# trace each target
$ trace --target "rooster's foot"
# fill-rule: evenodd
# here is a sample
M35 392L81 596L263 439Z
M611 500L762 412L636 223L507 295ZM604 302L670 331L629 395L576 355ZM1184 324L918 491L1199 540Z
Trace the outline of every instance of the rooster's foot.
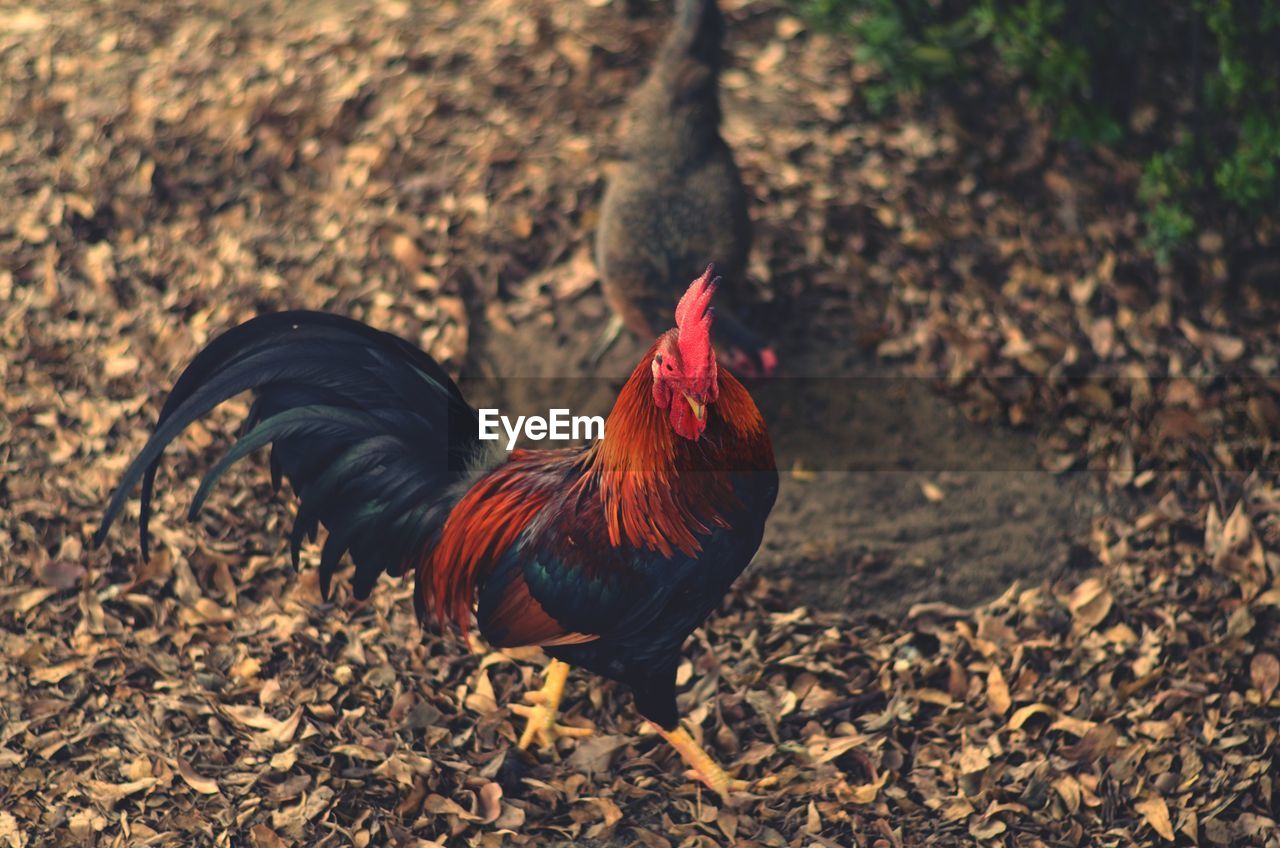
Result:
M536 741L539 747L554 749L558 737L581 738L592 734L592 729L561 725L556 722L565 684L570 667L564 662L553 659L544 672L544 684L541 690L524 694L531 706L516 704L510 706L511 711L525 718L527 723L518 743L518 748L527 749Z
M718 794L725 803L729 804L733 803L733 793L743 792L750 788L749 782L732 778L701 746L697 744L682 726L677 726L675 730L668 731L655 724L655 728L676 750L689 767L693 775Z

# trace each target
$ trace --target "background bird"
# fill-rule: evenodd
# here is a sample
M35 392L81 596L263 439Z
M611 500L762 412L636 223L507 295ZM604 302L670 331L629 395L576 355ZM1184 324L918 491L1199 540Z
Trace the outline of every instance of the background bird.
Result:
M674 677L685 638L710 614L756 551L779 485L770 440L762 418L745 388L715 360L710 340L714 286L709 267L678 302L674 328L663 333L637 364L606 421L604 438L585 447L506 453L479 439L477 415L441 367L414 345L353 320L317 312L286 312L258 317L227 332L201 351L174 384L152 436L126 471L107 508L94 542L100 545L134 485L142 480L140 535L145 558L150 499L159 460L166 446L189 425L237 393L256 393L242 436L201 482L189 513L194 518L218 478L238 459L269 444L272 481L287 478L301 501L290 538L295 565L303 538L328 529L320 560L321 591L327 598L332 575L346 551L355 564L354 594L365 598L381 572L415 574L415 600L420 619L432 613L466 632L473 618L494 647L540 646L553 657L542 692L533 694L521 745L552 742L561 729L554 721L570 664L630 686L636 706L714 790L726 795L734 784L678 723Z
M624 326L641 339L652 338L664 325L666 306L710 258L725 278L740 288L744 283L752 238L746 192L730 149L720 134L719 74L723 57L724 20L715 0L678 0L671 30L658 52L648 77L629 99L620 144L623 159L609 177L596 236L596 257L606 298L615 314L593 356L596 362L616 339ZM722 306L716 324L716 340L726 361L741 372L766 376L777 367L774 349Z

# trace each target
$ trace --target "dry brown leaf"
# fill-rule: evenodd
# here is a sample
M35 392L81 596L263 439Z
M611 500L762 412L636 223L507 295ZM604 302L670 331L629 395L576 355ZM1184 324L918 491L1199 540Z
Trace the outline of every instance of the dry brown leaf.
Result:
M984 749L973 746L966 746L961 750L958 763L961 774L976 774L982 772L990 766L990 757Z
M882 771L874 781L864 784L852 786L850 799L853 804L872 804L883 788L889 776L889 771Z
M466 820L473 820L474 816L454 801L438 794L430 794L422 805L424 810L434 815L455 815Z
M616 751L630 742L629 737L619 734L596 734L577 741L573 752L566 761L571 768L590 774L607 773Z
M986 818L974 817L969 823L969 834L980 840L991 840L1003 833L1007 830L1007 825L998 818Z
M250 835L254 848L288 848L289 843L282 838L266 824L260 823L253 826L250 830Z
M1112 595L1098 578L1088 578L1080 583L1068 598L1067 604L1075 620L1076 627L1081 630L1092 629L1102 623L1110 612L1113 602Z
M147 777L119 784L113 784L95 780L86 782L86 787L95 801L101 805L110 808L124 798L155 786L158 781L153 777Z
M736 837L739 820L737 814L725 809L720 809L717 815L716 824L729 842L733 843Z
M819 739L809 745L808 749L809 757L816 763L823 763L832 761L852 749L867 742L867 737L860 734L853 735L831 739Z
M247 682L253 680L260 672L262 667L260 661L253 657L245 657L233 665L230 670L232 677L241 682Z
M1174 833L1167 804L1164 799L1157 796L1151 796L1135 803L1135 809L1141 814L1148 825L1166 841L1174 841Z
M1043 716L1051 722L1057 715L1056 710L1047 704L1037 703L1022 707L1015 711L1008 721L1007 728L1013 730L1020 730L1028 720L1035 716Z
M334 745L330 753L368 762L379 762L385 759L384 755L377 752L365 746L353 744Z
M79 660L72 660L58 665L42 667L34 670L31 674L31 678L38 682L53 684L58 683L70 675L83 670L84 666L83 662Z
M500 785L494 782L487 782L476 794L477 801L475 812L478 821L483 824L489 824L497 820L502 810L502 805L501 801L503 793Z
M1072 716L1062 715L1053 721L1050 727L1051 730L1061 730L1078 737L1083 737L1096 727L1097 723L1092 721L1076 718Z
M593 257L589 250L579 250L565 266L553 270L552 287L557 298L561 300L571 300L586 292L598 280L598 274Z
M1007 683L998 665L992 664L987 677L987 703L990 710L997 715L1004 715L1011 708L1011 699Z
M63 590L70 589L78 586L87 572L83 565L77 562L60 559L51 559L42 567L38 569L37 574L41 582L56 589Z
M804 831L811 835L816 835L822 833L822 820L815 801L810 800L807 809ZM874 799L874 794L871 798Z
M12 609L19 615L25 614L58 592L60 589L47 587L27 590L19 595L12 604Z
M1053 785L1054 789L1062 799L1067 809L1068 813L1073 815L1081 809L1083 793L1079 781L1070 775L1063 775L1054 781Z
M219 794L221 790L216 780L199 775L184 759L178 759L178 771L183 780L196 792L207 795Z
M1262 652L1254 654L1250 664L1250 672L1252 684L1260 693L1264 701L1270 700L1280 682L1280 662L1273 654Z
M1084 762L1093 762L1108 754L1117 744L1119 740L1119 733L1108 724L1100 724L1087 731L1079 742L1062 751L1065 755L1072 759Z
M964 797L948 799L941 810L941 814L944 821L952 822L967 818L975 812L975 809L970 801Z
M472 691L466 697L465 704L468 709L481 715L491 715L499 710L491 680L487 669L481 669L476 676Z
M1228 575L1238 583L1246 600L1252 598L1267 584L1269 577L1265 551L1245 507L1245 503L1242 498L1219 529L1216 525L1216 512L1210 511L1206 520L1206 548L1213 557L1214 568Z
M4 848L26 848L26 839L24 833L19 829L16 819L12 814L6 811L0 811L0 845Z
M414 239L402 232L392 237L390 250L392 254L406 272L414 275L429 264L429 259L419 248Z

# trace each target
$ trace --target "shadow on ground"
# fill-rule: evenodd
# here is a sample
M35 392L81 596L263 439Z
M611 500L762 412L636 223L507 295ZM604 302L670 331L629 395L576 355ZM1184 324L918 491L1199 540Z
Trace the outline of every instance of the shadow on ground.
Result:
M969 606L998 597L1016 580L1037 584L1062 569L1087 534L1091 516L1100 508L1099 489L1086 474L1055 475L1038 467L1033 434L970 422L925 380L905 375L859 351L848 307L825 302L816 292L779 332L785 372L776 379L751 382L751 389L770 426L782 476L780 495L753 569L788 582L796 603L830 611L873 611L894 617L918 602L940 602ZM604 307L596 289L574 299L558 302L506 332L490 331L477 340L473 371L490 376L464 384L472 403L497 405L506 414L545 414L550 407L567 407L575 414L606 414L623 380L648 343L625 337L611 349L595 378L585 360L604 322Z

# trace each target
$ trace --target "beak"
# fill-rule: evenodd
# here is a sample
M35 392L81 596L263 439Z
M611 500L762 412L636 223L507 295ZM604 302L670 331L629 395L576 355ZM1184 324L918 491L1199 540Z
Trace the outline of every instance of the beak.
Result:
M685 394L684 397L690 406L696 420L701 421L705 420L706 410L705 403L701 403L689 394Z

